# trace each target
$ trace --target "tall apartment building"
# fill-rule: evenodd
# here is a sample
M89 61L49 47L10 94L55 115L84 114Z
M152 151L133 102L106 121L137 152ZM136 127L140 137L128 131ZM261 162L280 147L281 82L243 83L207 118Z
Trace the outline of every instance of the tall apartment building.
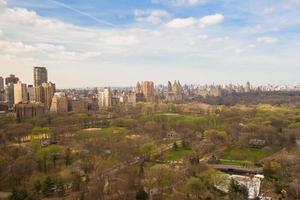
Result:
M43 94L43 100L45 100L41 103L44 103L46 110L49 110L51 105L52 99L54 95L55 91L55 84L54 84L50 82L48 83L44 83L42 84Z
M99 106L100 108L104 108L111 107L112 105L112 93L110 89L111 88L106 88L101 92L99 92Z
M181 85L180 82L175 80L174 84L172 86L172 84L169 80L168 84L167 99L169 101L179 101L183 99L183 90Z
M145 97L146 101L150 102L155 100L155 94L154 83L151 81L143 81L141 85L141 90Z
M5 86L5 97L4 99L6 103L7 101L7 105L9 106L9 108L13 107L14 101L14 85L13 83L9 83L9 84Z
M43 103L45 107L46 111L47 111L50 109L53 96L54 96L55 90L55 84L48 82L48 78L47 69L44 67L34 67L33 71L34 85L34 101L36 102Z
M27 90L28 94L28 98L29 102L34 102L34 89L33 85L28 85Z
M27 85L20 82L19 82L15 84L14 85L14 104L16 104L28 102L28 98Z
M42 85L44 83L48 82L48 78L47 69L44 67L34 67L33 71L34 85L36 87Z
M68 100L66 94L62 92L58 92L60 93L55 93L52 99L50 111L56 113L60 114L67 113L68 111Z
M0 90L4 90L4 81L3 77L0 77Z
M16 118L17 116L17 121L20 122L24 120L29 119L36 117L40 117L44 115L45 113L44 105L39 103L19 103L21 104L16 104L14 110L15 108Z
M0 77L0 102L3 101L4 101L5 94L4 89L4 81L3 77Z
M12 74L8 77L6 78L5 79L5 85L7 85L11 83L14 84L18 83L19 79L19 78Z

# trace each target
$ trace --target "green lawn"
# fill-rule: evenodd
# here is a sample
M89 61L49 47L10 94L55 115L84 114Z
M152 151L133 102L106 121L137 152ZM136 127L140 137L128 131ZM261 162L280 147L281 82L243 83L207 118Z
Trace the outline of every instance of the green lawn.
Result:
M90 139L105 138L113 138L128 134L125 128L116 127L112 127L110 128L104 128L100 130L95 130L89 131L85 130L79 131L76 133L75 132L74 138L78 140Z
M183 148L179 147L178 146L177 150L171 149L166 152L165 156L167 160L172 161L177 161L181 159L183 157L184 153L190 151L188 150L184 150Z
M233 165L245 167L249 168L253 167L257 167L256 166L253 162L247 161L235 160L231 160L222 159L218 160L221 162L219 164L229 165Z
M222 159L229 160L244 160L248 161L255 162L259 161L261 159L271 155L272 153L272 152L261 149L250 148L242 149L241 149L237 147L230 149L222 158Z

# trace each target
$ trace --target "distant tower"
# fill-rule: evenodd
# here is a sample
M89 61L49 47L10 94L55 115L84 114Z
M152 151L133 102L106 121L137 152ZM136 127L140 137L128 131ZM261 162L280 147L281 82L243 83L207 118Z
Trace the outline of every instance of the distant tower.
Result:
M43 84L44 83L48 82L48 78L47 69L44 67L34 67L34 73L33 71L34 77L34 87L37 87Z
M48 83L43 83L42 85L44 100L44 102L43 102L45 106L46 110L49 110L51 105L51 102L55 92L55 84L54 84L50 82Z
M99 107L102 108L107 108L112 106L112 93L110 89L111 88L105 88L104 91L100 92L99 93Z
M5 100L10 108L13 106L14 102L14 84L12 83L10 83L6 85L5 88Z
M19 79L19 78L12 74L8 77L6 78L5 79L5 85L7 85L11 83L14 84L18 83Z
M1 76L0 79L0 101L4 101L5 94L4 93L4 80Z
M173 92L172 84L169 80L168 83L168 90L169 94L171 92Z
M67 113L68 111L68 100L66 94L62 92L58 93L55 93L52 100L51 107L50 111L56 113L60 114Z
M4 81L3 77L0 77L0 91L3 90L4 90Z
M142 93L144 94L146 101L150 102L155 100L155 95L154 82L152 81L143 81L141 85Z
M27 85L20 82L16 83L18 84L14 84L14 104L23 103L24 103L28 101L28 98Z
M251 86L250 82L247 82L245 88L245 92L250 92L251 90Z
M134 92L138 93L142 93L142 91L141 86L139 82L137 82L136 89L136 91Z

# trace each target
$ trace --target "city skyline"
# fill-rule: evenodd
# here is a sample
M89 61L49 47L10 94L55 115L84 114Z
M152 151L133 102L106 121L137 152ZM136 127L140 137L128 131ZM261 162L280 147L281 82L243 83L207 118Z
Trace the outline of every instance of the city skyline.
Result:
M234 83L244 84L248 81L255 85L270 84L299 84L298 78L300 58L296 56L300 49L299 31L300 17L300 2L296 0L272 1L267 2L255 1L250 1L178 0L156 0L134 1L118 0L113 2L101 1L59 1L49 0L42 3L36 0L23 1L17 0L0 0L0 76L7 77L11 74L15 74L23 83L32 84L32 66L45 66L49 71L49 81L55 82L59 88L108 86L134 86L138 80L151 80L158 84L166 84L169 79L179 80L184 84L223 84Z

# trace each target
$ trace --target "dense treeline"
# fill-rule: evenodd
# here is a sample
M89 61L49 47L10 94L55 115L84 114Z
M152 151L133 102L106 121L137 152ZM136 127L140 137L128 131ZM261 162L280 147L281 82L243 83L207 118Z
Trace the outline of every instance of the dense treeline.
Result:
M20 124L12 116L2 117L0 121L0 187L2 191L11 192L9 199L43 199L47 198L84 199L178 199L182 200L199 199L246 199L248 194L245 188L233 181L229 185L229 195L219 191L214 185L226 183L226 174L212 169L206 161L213 157L215 162L223 164L227 163L250 167L263 167L266 178L261 189L270 196L282 195L282 189L287 190L288 199L299 199L300 163L299 139L300 133L300 108L293 104L285 104L274 106L262 104L255 105L215 106L194 103L184 104L159 104L141 103L134 106L125 106L106 111L102 111L96 115L92 115L73 113L63 116L49 116L24 122ZM259 148L254 148L249 144L253 141L263 141L263 145ZM95 127L85 127L85 125L99 120ZM73 124L84 124L75 128ZM23 140L29 136L31 140Z

